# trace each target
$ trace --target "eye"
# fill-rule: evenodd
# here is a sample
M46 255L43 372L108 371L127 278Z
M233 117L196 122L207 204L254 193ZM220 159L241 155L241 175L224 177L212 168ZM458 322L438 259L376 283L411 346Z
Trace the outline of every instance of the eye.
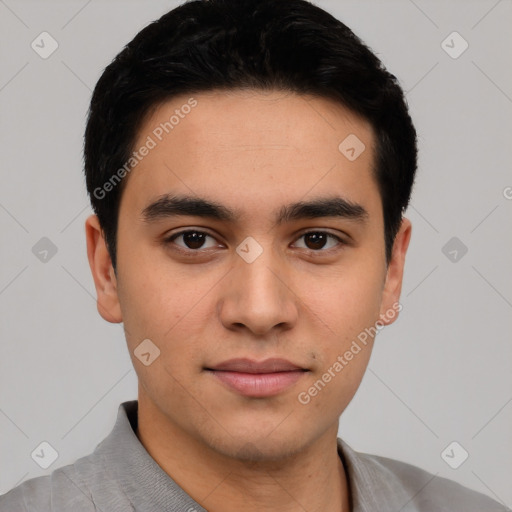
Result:
M174 244L179 249L192 252L198 252L203 249L218 247L219 245L215 238L204 231L189 229L171 235L164 240L164 244ZM294 246L316 252L325 252L336 247L344 244L343 240L339 237L328 232L322 231L311 231L301 235L298 240L304 239L303 243L295 242Z
M340 238L330 233L323 231L313 231L302 234L299 239L304 239L302 247L299 244L299 248L303 248L311 250L318 252L320 250L328 250L333 248L339 245L343 245L343 240ZM331 241L329 244L329 240Z
M174 243L180 248L192 250L205 249L218 246L214 237L204 232L197 230L188 230L174 234L166 239L165 243ZM213 241L208 245L204 245L208 238ZM181 243L174 242L181 239Z

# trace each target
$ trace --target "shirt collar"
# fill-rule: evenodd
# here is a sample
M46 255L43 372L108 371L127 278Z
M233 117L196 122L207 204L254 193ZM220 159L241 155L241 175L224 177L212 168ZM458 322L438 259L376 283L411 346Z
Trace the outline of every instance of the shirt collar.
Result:
M137 510L164 510L185 512L190 511L207 512L188 495L156 462L149 454L136 436L138 401L134 400L120 404L116 422L112 432L96 447L95 454L101 458L124 494ZM391 509L398 505L397 511L408 501L407 495L396 481L396 476L383 466L373 457L355 452L342 440L338 437L338 452L343 463L347 477L352 512L372 512L376 510Z
M404 483L403 479L390 468L395 461L381 457L356 452L340 438L338 438L338 451L345 467L350 492L351 512L372 512L376 510L387 511L403 511L414 512L418 510L412 500L423 489L408 488ZM404 470L410 466L402 464Z
M101 458L124 494L132 504L136 510L165 510L171 512L207 512L186 493L157 463L149 454L136 435L137 423L138 400L120 403L117 419L112 432L96 447L95 454Z

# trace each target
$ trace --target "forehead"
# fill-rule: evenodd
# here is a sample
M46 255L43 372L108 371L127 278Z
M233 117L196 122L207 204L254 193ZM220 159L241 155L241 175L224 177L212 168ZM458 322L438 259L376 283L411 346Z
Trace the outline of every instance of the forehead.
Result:
M337 152L340 136L347 135L347 131L358 136L371 146L373 142L372 128L367 121L333 100L285 91L236 90L219 90L195 94L178 96L153 108L150 115L139 129L137 144L143 142L144 137L150 135L159 143L171 142L172 138L186 138L190 143L199 142L206 136L209 143L217 143L217 150L234 149L237 141L242 142L246 149L258 149L254 143L251 148L250 137L261 145L265 145L265 149L289 147L295 148L298 152L319 149L328 150L328 145Z
M135 152L147 147L128 177L125 194L142 211L144 203L170 191L220 199L239 209L277 205L281 202L302 199L309 194L336 193L356 202L380 201L373 173L374 135L370 124L337 103L328 99L277 91L268 92L235 90L208 92L176 97L158 106L141 126L134 147Z

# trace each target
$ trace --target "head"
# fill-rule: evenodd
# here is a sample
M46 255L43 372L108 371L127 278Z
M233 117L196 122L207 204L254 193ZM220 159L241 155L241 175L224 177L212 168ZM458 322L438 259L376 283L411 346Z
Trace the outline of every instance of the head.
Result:
M400 86L377 58L345 25L321 9L303 0L196 0L176 8L142 30L105 69L93 92L84 145L86 181L95 214L87 220L88 253L98 295L98 310L107 321L124 323L128 347L139 378L139 399L190 436L220 453L233 456L244 452L243 446L257 446L262 457L277 457L296 450L337 426L337 419L355 393L368 363L375 331L397 317L404 261L410 234L410 223L404 217L416 171L416 136ZM232 358L286 358L303 371L296 382L272 396L243 395L225 386L211 370ZM148 338L159 356L146 367L135 351Z

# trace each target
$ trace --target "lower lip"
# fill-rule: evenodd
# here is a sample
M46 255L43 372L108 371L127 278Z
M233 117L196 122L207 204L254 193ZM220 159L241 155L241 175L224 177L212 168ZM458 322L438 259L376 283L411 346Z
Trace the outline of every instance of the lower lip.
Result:
M262 374L255 374L225 371L213 371L212 372L220 381L231 389L245 396L252 397L265 397L274 396L282 392L297 382L306 372L302 371L291 371Z

